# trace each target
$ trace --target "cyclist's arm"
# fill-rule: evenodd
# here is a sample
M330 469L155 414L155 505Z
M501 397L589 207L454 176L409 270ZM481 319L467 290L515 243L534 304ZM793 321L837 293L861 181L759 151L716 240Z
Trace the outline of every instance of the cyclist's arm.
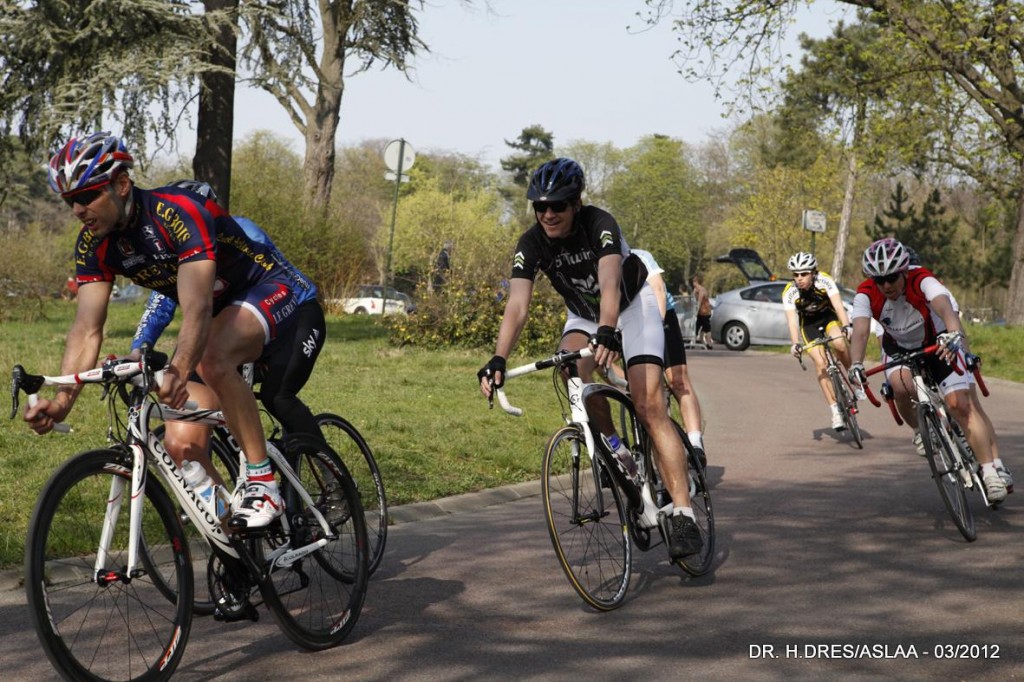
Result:
M499 331L496 347L495 354L507 359L515 345L521 332L525 325L528 318L530 302L532 298L533 280L515 277L510 280L508 298Z
M958 314L955 310L949 297L945 295L940 295L930 300L929 305L931 308L942 320L947 332L959 332L961 335L960 346L966 352L968 351L967 340Z
M665 282L661 274L653 273L648 276L646 281L650 285L656 296L660 314L662 321L666 318L667 299Z
M800 340L799 323L797 311L794 309L785 309L790 338L793 344L799 344Z
M852 326L850 346L850 355L851 363L864 363L868 338L872 328L873 321L870 300L867 294L858 292L855 296L850 315L852 322Z
M171 365L182 379L187 378L196 367L203 353L212 324L212 294L216 271L216 262L211 260L200 260L181 264L178 269L177 290L183 317L177 345Z
M103 330L106 319L110 296L112 291L113 282L98 281L80 285L77 300L76 315L67 336L65 350L61 365L61 374L70 374L89 370L96 366L103 339ZM57 422L62 421L70 412L82 386L61 386L52 401L58 408L58 414L47 409L47 413Z
M177 305L172 299L153 290L148 300L137 327L131 346L132 351L139 350L144 344L152 348L174 316Z
M600 313L598 322L599 326L608 326L615 327L618 321L620 298L620 287L623 257L619 254L613 253L601 257L598 262L598 281L600 289Z

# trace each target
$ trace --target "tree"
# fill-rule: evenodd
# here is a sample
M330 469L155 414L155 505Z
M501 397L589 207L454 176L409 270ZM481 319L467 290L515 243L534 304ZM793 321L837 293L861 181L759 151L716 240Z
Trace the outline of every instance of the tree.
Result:
M233 17L238 8L238 0L204 0L205 13L203 19L206 31L201 35L209 37L206 62L217 68L202 73L199 77L196 150L193 159L193 173L195 178L209 182L218 195L219 203L226 208L230 208L230 188L232 161L235 81L237 42L237 27L227 19L212 23L211 17Z
M701 220L702 202L697 173L689 158L689 151L681 141L656 134L642 140L627 152L624 170L613 177L606 195L609 210L616 218L629 245L652 251L661 266L668 272L690 271L691 263L701 261L704 253L704 230Z
M325 212L330 202L336 159L335 142L346 78L365 71L377 64L406 72L410 61L419 51L429 49L419 36L415 7L423 8L422 0L287 0L273 3L244 3L241 8L243 20L251 38L242 51L242 60L253 71L252 82L278 99L305 140L304 175L307 206L315 212Z
M109 122L141 161L145 155L147 134L154 133L170 139L179 121L179 111L191 98L191 87L197 76L221 68L208 63L206 47L197 37L205 34L204 26L221 27L228 16L222 11L201 15L192 12L193 0L112 0L105 2L38 0L32 2L4 3L0 11L0 115L0 161L10 156L12 132L17 132L29 155L56 148L71 133L98 129Z
M928 192L920 213L910 200L902 182L898 181L890 197L889 205L865 229L871 239L876 240L886 237L892 237L914 249L920 259L921 264L936 272L955 273L960 271L955 260L959 251L956 239L956 222L945 218L946 210L942 203L941 195L937 187Z
M506 145L519 152L508 156L500 160L501 167L506 171L511 173L513 182L518 187L526 188L534 171L543 163L553 158L554 142L554 134L546 130L538 123L523 129L518 138L514 141L505 140Z
M968 0L938 3L897 0L833 0L837 4L863 8L869 17L887 25L903 47L899 59L910 59L914 70L932 75L935 90L950 96L950 105L960 109L961 116L948 119L962 129L965 122L974 123L972 139L989 150L988 157L998 153L1014 164L1011 182L1017 213L1013 249L1013 266L1008 289L1007 319L1010 324L1024 324L1024 191L1020 191L1024 176L1024 75L1024 24L1020 20L1020 3L1009 0ZM676 3L672 0L646 0L649 22L657 22L679 8L674 23L683 46L678 55L688 77L713 77L720 86L727 70L742 60L746 83L751 83L778 62L779 40L803 1L793 0L766 3L755 0L732 0L710 3ZM938 159L954 164L965 160L964 155L955 153L963 141L945 139ZM967 157L970 172L985 172L978 160ZM917 103L906 103L904 110L908 115L917 110Z

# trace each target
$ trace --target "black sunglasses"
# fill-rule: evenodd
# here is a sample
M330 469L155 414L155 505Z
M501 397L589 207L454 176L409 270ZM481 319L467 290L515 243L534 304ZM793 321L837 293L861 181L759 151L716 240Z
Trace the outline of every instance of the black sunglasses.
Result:
M96 189L89 189L76 192L70 195L61 195L64 202L70 207L76 204L83 206L89 205L101 196L106 189L106 185Z
M560 201L547 202L535 201L533 203L533 207L536 212L540 214L547 213L545 212L549 209L556 213L564 212L569 206L569 202L564 200Z
M813 271L801 271L797 272L792 273L794 277L799 277L808 276L813 274Z
M902 273L896 272L888 275L882 276L876 276L872 277L873 281L877 284L890 284L895 282L899 278Z

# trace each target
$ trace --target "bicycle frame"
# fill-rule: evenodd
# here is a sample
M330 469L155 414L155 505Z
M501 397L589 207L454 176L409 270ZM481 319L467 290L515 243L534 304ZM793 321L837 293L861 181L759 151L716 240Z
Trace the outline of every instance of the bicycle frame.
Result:
M931 410L938 419L941 427L939 435L947 444L954 457L954 470L963 478L965 488L978 490L988 505L988 498L974 468L964 461L959 445L952 438L955 420L951 417L945 401L934 382L921 364L924 357L934 353L939 349L939 345L933 345L918 351L898 356L886 363L867 371L867 376L882 372L889 368L898 366L907 368L911 373L915 390L909 394L915 409L925 408ZM886 395L886 399L898 424L903 422L893 404L891 395ZM881 404L865 385L869 399L878 408ZM979 371L975 366L974 371L976 378L980 380ZM955 371L959 374L963 371L954 366ZM983 392L987 395L987 389Z
M81 373L61 376L29 375L19 366L14 369L12 384L13 414L17 408L17 390L26 390L30 406L38 401L38 390L44 386L66 386L90 383L104 384L107 390L114 384L132 383L142 389L132 393L129 404L126 436L120 440L131 454L128 555L125 577L130 578L138 575L143 500L149 461L153 462L177 501L216 553L244 562L252 573L262 581L272 568L287 567L303 557L325 546L336 537L284 456L274 448L268 448L268 455L282 475L306 504L324 533L323 537L305 546L293 549L284 544L265 557L265 569L252 558L238 535L225 533L219 518L188 485L176 464L149 426L152 416L168 422L173 420L218 427L227 425L220 410L189 409L179 410L158 403L148 394L152 379L159 381L159 373L154 373L145 360L138 361L108 361L101 367ZM128 480L119 476L112 479L96 557L94 580L116 579L116 576L101 576L99 572L106 567L114 530L122 512ZM281 516L281 521L287 531L287 516ZM65 426L60 431L70 430Z
M586 448L591 460L592 474L595 478L597 494L602 499L604 494L599 481L598 457L603 460L609 473L617 478L621 489L636 512L636 518L640 528L651 529L658 527L658 514L661 510L655 503L646 466L646 457L642 457L638 463L639 484L635 484L619 472L618 467L609 461L602 449L597 446L589 415L585 406L590 398L603 398L625 404L632 414L634 408L628 396L620 390L608 384L585 383L576 371L575 360L592 356L593 352L589 347L574 352L562 351L549 359L511 369L506 372L506 378L510 379L543 369L559 366L568 367L569 376L566 383L569 407L569 413L565 418L566 424L578 426L583 434ZM496 387L495 392L503 409L512 416L521 416L524 411L511 405L503 389ZM638 419L633 419L634 434L630 434L637 446L646 443L647 435L642 433Z

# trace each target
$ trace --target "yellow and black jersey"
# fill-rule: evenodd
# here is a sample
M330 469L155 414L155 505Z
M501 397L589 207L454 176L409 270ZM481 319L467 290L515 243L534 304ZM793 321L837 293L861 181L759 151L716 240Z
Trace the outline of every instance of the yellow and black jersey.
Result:
M812 286L805 291L800 290L794 281L789 282L783 291L782 298L784 310L795 310L801 320L816 319L834 312L830 296L839 294L839 289L833 278L825 272L818 272L815 277Z

